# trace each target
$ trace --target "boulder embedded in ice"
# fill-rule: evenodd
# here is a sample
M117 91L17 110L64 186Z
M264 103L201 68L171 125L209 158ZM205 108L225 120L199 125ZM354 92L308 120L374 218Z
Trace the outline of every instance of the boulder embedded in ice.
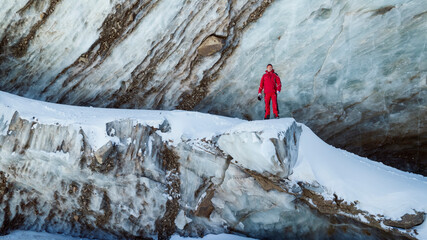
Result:
M203 56L208 56L213 54L221 50L224 44L223 43L224 40L216 36L212 35L205 39L202 43L197 49L198 53Z
M108 141L107 143L97 150L95 152L95 157L99 164L102 164L106 159L109 155L113 149L113 145L111 141Z
M402 216L400 220L390 220L386 219L384 222L385 225L395 227L407 229L416 226L420 225L424 222L425 218L425 213L423 212L416 212L412 214L410 214L408 213Z

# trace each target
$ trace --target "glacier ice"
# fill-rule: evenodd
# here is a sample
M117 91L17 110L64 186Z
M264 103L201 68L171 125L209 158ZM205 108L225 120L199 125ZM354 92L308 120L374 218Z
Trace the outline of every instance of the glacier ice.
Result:
M401 236L407 236L423 239L426 235L424 217L426 211L427 181L423 176L401 171L333 147L323 142L307 127L290 118L261 121L249 121L195 112L109 109L69 106L36 101L0 92L0 197L0 222L2 235L16 229L68 234L72 236L107 239L145 237L164 240L175 234L194 237L210 234L234 233L256 238L311 238L315 236L341 237L346 236L363 239L387 238Z
M425 95L427 71L425 34L427 30L426 5L424 0L366 1L306 0L296 2L283 0L269 1L176 1L168 0L144 2L135 0L89 1L38 1L18 0L4 2L0 11L0 80L0 90L36 99L68 104L103 107L163 109L168 110L179 108L248 119L260 119L263 114L263 106L255 101L257 85L267 63L272 63L282 79L284 88L278 99L281 115L294 118L310 127L326 142L364 156L382 161L390 165L426 175L425 147L425 131L426 99ZM216 36L224 40L223 47L207 57L196 50L207 40Z

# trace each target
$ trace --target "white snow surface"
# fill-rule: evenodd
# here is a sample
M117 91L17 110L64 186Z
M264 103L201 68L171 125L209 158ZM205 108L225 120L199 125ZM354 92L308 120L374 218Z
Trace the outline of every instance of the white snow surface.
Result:
M289 178L296 181L312 182L316 181L327 189L325 197L329 196L335 192L341 198L348 202L359 201L358 208L369 212L373 214L382 214L389 218L397 220L406 213L413 213L413 210L426 212L427 208L427 178L421 175L405 172L348 152L334 147L325 143L307 127L303 125L303 132L300 139L299 158L294 168L294 172Z
M334 147L325 143L303 124L297 124L303 127L300 139L298 158L289 179L295 182L301 181L313 184L318 184L326 190L322 193L326 199L331 199L334 193L340 198L349 203L357 201L357 207L374 215L380 214L387 218L396 220L407 213L414 213L414 211L427 212L427 177L402 171ZM208 139L223 134L241 132L258 132L263 139L277 137L279 132L285 130L295 121L291 118L255 121L250 121L196 112L180 111L135 110L119 109L108 109L62 105L32 100L0 91L0 134L7 134L4 123L10 120L16 109L19 113L21 118L28 119L36 118L39 123L52 124L71 125L84 130L93 146L100 147L112 138L106 134L105 123L120 119L131 119L135 122L157 127L166 120L170 125L170 131L165 133L157 131L168 144L176 145L180 142L192 139ZM247 164L246 169L257 169L266 158L259 158L239 164ZM416 228L419 234L416 238L427 239L427 225L426 221ZM274 165L266 162L264 168L271 173L275 173ZM259 155L263 154L264 148L258 148ZM177 235L172 239L181 239ZM246 141L256 141L249 138ZM206 237L205 239L216 239Z

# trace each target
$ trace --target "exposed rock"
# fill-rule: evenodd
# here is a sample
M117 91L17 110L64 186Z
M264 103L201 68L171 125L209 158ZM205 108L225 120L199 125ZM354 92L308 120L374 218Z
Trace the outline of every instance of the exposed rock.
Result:
M203 198L203 199L199 205L198 205L194 214L197 216L202 217L209 218L211 214L214 209L214 207L211 200L214 196L215 188L214 190L213 185L210 185L213 187L211 187L207 190L205 195Z
M421 212L416 212L413 214L406 214L401 217L401 220L395 221L397 220L392 220L388 219L384 220L384 224L389 226L407 229L409 229L415 226L417 226L423 223L425 219L425 213Z
M244 171L255 179L265 191L276 190L281 192L285 192L285 190L277 185L277 184L270 180L266 177L254 171L248 169L244 169Z
M201 45L199 46L197 50L200 55L203 56L208 56L213 54L221 50L224 44L223 43L224 40L216 36L212 35L211 35L203 41Z
M108 142L96 151L95 152L95 157L98 163L101 164L104 162L109 155L113 149L113 145L111 141L108 141Z

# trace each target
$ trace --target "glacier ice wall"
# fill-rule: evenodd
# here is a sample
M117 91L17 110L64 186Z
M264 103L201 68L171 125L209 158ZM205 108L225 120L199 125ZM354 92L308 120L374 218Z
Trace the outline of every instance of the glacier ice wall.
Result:
M278 191L267 191L251 177L258 172L243 168L245 164L231 163L232 158L211 143L192 139L180 143L175 147L167 146L157 132L167 132L168 126L166 122L160 129L137 123L131 119L108 122L105 127L105 132L112 139L95 150L84 131L76 126L64 126L60 124L41 124L36 119L24 120L16 111L10 120L2 118L2 124L7 125L6 135L0 135L0 179L0 205L4 211L0 213L2 235L14 229L25 229L38 231L59 232L71 235L105 239L128 238L151 238L166 239L177 231L184 235L201 235L234 231L258 237L272 236L285 227L293 229L287 235L308 234L317 228L325 229L329 222L303 205L294 203L295 197ZM297 152L289 150L291 145L295 149L301 129L293 122L288 135L289 139L277 136L276 143L291 158L295 159ZM276 153L272 153L269 160L279 162ZM313 226L299 231L308 220ZM261 139L257 132L250 133ZM287 176L277 174L276 179ZM275 145L267 139L267 144ZM267 215L271 220L265 221ZM268 175L275 176L275 172Z
M304 174L310 168L301 164L301 153L307 158L307 150L300 152L303 127L292 119L278 119L267 121L248 121L194 112L105 109L70 106L47 103L26 99L0 92L0 209L0 234L5 234L15 229L61 233L74 236L104 239L168 239L173 233L185 236L201 236L212 233L235 233L262 239L313 238L320 235L333 238L344 237L366 239L417 236L417 226L424 222L424 206L418 202L423 198L422 186L425 181L421 176L398 171L389 173L386 177L392 176L401 181L399 186L410 184L414 185L412 190L404 193L418 193L396 217L406 214L405 220L399 220L385 213L381 215L358 208L355 204L339 199L331 200L334 192L325 188ZM373 169L372 177L381 181L384 168ZM356 166L361 163L352 159L341 159L352 162ZM324 154L331 150L321 145ZM325 180L320 168L319 179ZM333 178L333 174L328 174L326 180ZM310 148L312 144L305 144L305 148ZM416 209L418 213L414 215L412 209Z
M143 1L130 0L98 1L45 0L40 1L21 0L2 2L0 29L0 89L31 98L68 104L105 107L162 109L188 109L250 119L260 119L263 112L263 104L256 101L257 85L267 63L272 62L283 81L284 89L278 99L281 116L290 116L306 124L327 142L365 156L382 161L397 167L426 175L425 147L426 84L427 68L426 54L427 10L424 0L362 1L342 1L332 0L291 2L283 0L269 1ZM214 38L214 45L206 42Z

